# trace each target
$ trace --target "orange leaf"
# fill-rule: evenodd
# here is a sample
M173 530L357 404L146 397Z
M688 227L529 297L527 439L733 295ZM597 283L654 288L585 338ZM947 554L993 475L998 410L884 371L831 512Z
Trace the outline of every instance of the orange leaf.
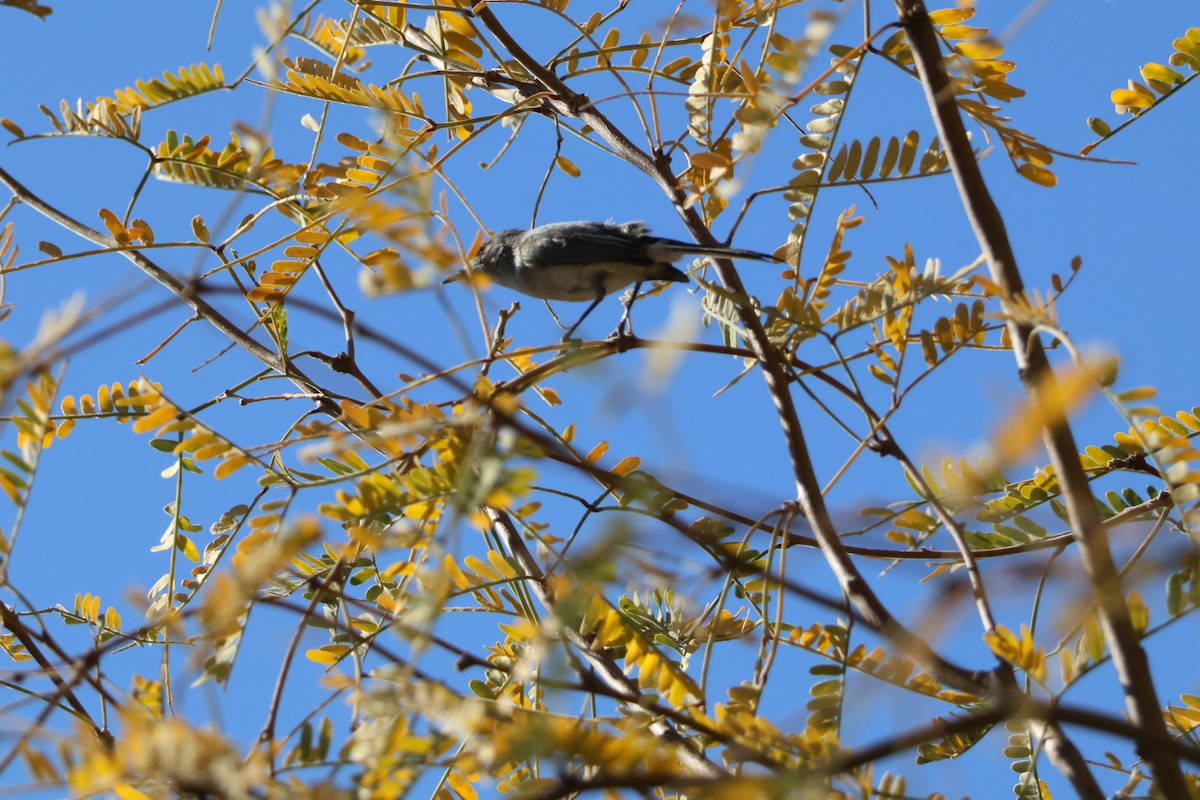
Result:
M597 444L585 458L586 463L590 464L594 464L600 460L605 455L609 448L609 443L606 441L602 441L601 443Z
M617 465L613 467L611 471L619 476L623 476L637 469L641 463L641 459L635 456L627 456L620 461Z

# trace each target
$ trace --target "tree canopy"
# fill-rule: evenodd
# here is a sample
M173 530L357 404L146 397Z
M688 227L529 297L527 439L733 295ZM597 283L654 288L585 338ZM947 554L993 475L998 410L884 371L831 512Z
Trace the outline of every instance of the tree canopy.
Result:
M1200 797L1200 707L1190 655L1200 597L1197 433L1186 196L1196 171L1193 79L1200 71L1200 29L1125 8L1121 19L1036 2L1023 9L823 0L309 2L120 14L32 0L0 0L9 47L0 166L0 377L5 425L0 448L0 693L8 735L0 750L2 783L31 796L150 798L801 797ZM645 220L662 236L774 253L777 265L702 255L682 263L689 283L657 282L628 297L634 330L605 337L622 303L607 297L570 341L559 340L578 307L521 296L476 274L446 285L496 230L578 219Z

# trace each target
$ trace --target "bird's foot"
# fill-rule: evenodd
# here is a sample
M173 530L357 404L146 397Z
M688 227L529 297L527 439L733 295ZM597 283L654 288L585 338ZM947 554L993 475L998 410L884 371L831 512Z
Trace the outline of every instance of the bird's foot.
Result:
M624 352L630 349L639 341L637 336L633 332L631 327L627 329L624 325L620 325L607 337L606 342L613 344L617 353Z

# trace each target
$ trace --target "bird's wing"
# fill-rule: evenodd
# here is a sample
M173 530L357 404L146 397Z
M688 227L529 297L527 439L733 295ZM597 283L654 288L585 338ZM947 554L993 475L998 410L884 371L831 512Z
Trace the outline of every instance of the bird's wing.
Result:
M650 265L656 262L648 256L646 244L616 226L604 223L562 223L543 226L524 235L515 247L520 263L530 266L585 264L613 262L637 265Z

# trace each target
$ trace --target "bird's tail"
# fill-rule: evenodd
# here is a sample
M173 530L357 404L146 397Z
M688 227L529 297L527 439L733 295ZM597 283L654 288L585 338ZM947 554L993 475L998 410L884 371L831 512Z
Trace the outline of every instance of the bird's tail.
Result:
M745 249L714 246L710 247L695 245L689 252L697 254L740 259L750 259L766 261L782 261L774 255Z
M751 250L716 245L710 246L671 240L661 240L655 244L674 255L692 254L737 259L748 259L778 262L782 260L773 255Z

